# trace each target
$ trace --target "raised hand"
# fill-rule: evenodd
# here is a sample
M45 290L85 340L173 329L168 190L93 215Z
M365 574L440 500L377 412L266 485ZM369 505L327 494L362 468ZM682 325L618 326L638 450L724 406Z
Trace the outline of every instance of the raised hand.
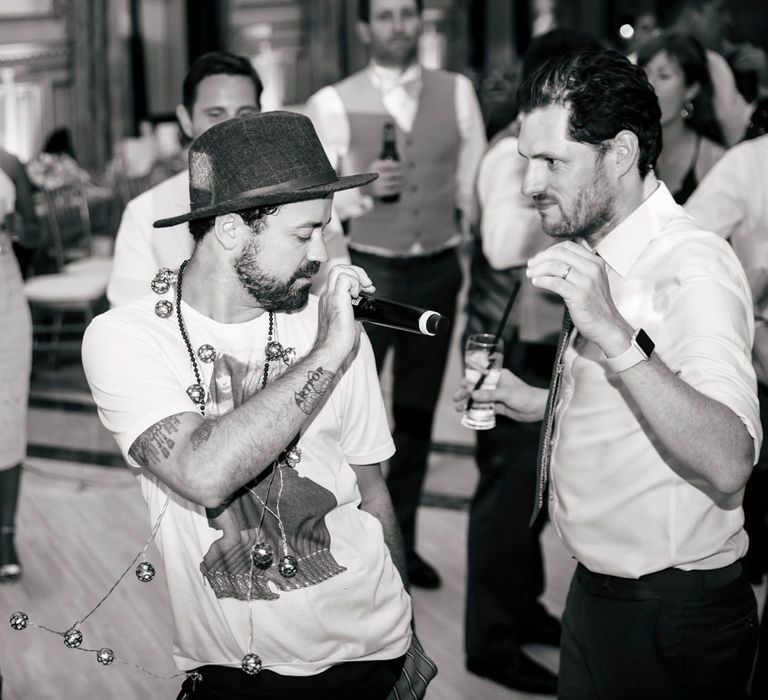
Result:
M361 325L354 318L352 301L362 293L373 293L376 289L367 274L362 268L352 265L336 265L330 271L326 288L320 298L317 335L315 346L321 346L337 355L341 361L357 347Z
M575 326L584 337L598 345L608 357L614 357L625 351L629 346L633 330L617 309L612 299L604 260L571 240L553 246L529 259L526 274L534 286L552 291L562 297L568 308Z

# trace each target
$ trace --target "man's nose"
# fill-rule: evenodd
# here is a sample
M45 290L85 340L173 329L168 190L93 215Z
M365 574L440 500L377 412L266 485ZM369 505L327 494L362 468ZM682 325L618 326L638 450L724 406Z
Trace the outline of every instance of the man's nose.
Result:
M526 170L521 189L522 193L526 196L531 197L544 191L546 184L543 174L543 170L540 164L533 162L529 162Z
M329 258L324 240L321 233L318 235L313 235L307 253L307 259L311 261L321 263L326 262Z

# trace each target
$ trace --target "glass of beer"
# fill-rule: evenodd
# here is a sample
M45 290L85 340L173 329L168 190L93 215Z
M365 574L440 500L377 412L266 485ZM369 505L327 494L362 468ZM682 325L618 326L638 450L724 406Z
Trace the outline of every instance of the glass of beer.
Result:
M464 357L465 378L470 385L469 389L493 389L497 388L503 362L503 342L492 334L484 333L470 335L467 340ZM468 428L476 430L487 430L496 426L496 418L493 402L477 402L470 399L467 407L461 417L461 424ZM477 386L481 378L483 383Z

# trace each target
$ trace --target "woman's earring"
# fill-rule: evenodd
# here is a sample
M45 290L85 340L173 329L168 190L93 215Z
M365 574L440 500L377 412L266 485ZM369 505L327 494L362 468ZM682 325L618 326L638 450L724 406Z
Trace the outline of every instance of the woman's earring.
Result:
M685 120L689 119L693 116L694 112L694 106L692 101L688 100L680 111L681 117Z

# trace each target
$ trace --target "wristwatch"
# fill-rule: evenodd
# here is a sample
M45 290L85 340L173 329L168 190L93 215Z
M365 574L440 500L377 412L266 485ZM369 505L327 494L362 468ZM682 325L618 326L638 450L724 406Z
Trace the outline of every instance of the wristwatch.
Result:
M655 344L644 330L640 328L633 334L629 348L624 352L617 356L612 358L605 357L606 364L610 370L617 373L622 372L630 368L643 361L648 361L655 347Z

